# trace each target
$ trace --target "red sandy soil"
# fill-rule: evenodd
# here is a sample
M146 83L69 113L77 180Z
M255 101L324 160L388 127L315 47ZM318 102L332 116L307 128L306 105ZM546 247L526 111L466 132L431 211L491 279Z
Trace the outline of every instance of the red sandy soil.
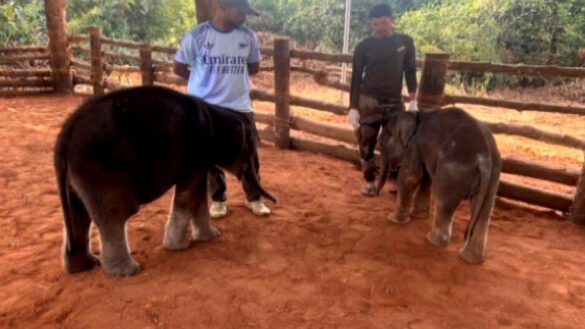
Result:
M365 198L360 195L361 173L351 164L311 153L278 150L267 144L260 148L263 184L281 199L270 218L255 218L243 207L243 191L232 177L229 181L230 217L214 222L223 233L217 241L193 244L186 252L169 252L162 248L163 227L170 207L170 192L155 202L144 207L129 223L128 234L134 257L145 267L139 275L126 278L109 277L101 268L74 275L65 274L61 265L62 217L52 166L53 144L62 122L84 99L77 96L33 96L0 100L0 328L540 328L583 328L585 321L585 228L570 223L554 212L538 210L499 200L492 218L487 259L482 265L469 265L458 259L457 250L463 243L463 232L468 216L467 204L457 212L452 243L445 250L432 246L423 238L432 224L427 220L417 220L403 226L390 224L385 218L394 208L394 196L385 194L379 198ZM581 153L557 147L537 146L508 137L498 138L503 153L579 169L583 160ZM531 115L526 119L583 138L583 119L569 116L543 116L539 119ZM491 110L479 108L473 113L487 118ZM93 249L99 253L99 243L94 229Z

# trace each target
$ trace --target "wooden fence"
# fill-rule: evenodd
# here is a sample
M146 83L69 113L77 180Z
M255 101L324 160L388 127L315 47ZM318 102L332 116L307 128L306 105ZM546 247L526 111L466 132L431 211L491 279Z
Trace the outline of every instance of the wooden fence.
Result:
M341 90L348 90L350 86L331 80L329 70L318 70L291 64L291 60L351 63L352 56L344 54L329 54L291 49L287 39L276 39L273 48L261 48L262 53L267 57L272 57L274 64L262 69L274 71L274 92L253 89L251 96L256 101L274 102L275 114L258 112L256 117L258 122L267 124L267 128L259 132L261 137L275 143L280 149L292 148L321 153L357 163L359 159L354 133L348 125L334 124L290 115L290 105L299 106L341 115L346 115L346 106L290 95L290 80L291 70L312 74L316 83ZM99 28L93 28L88 35L74 35L69 38L72 54L71 64L74 84L90 85L95 95L127 86L109 77L113 74L140 73L142 85L167 84L185 85L186 81L173 74L170 56L176 52L176 48L112 39L102 36ZM443 53L430 53L417 63L423 69L419 87L418 100L420 109L435 108L454 103L484 105L524 111L535 111L585 115L585 106L562 106L551 104L528 103L443 94L447 70L501 73L523 75L576 77L585 78L585 68L570 68L550 66L512 65L450 61L448 55ZM576 188L573 196L538 189L505 181L501 182L498 192L499 196L564 212L575 222L585 223L585 162L581 170L552 167L548 165L514 158L503 158L503 172L565 185ZM585 151L585 140L570 136L542 131L533 127L496 123L486 123L494 133L520 136L543 142ZM291 136L291 128L328 139L335 143L330 143ZM23 76L31 79L36 73L22 71ZM115 63L124 61L125 65ZM39 52L45 49L35 48Z
M42 92L53 92L53 83L51 75L51 71L48 67L49 55L46 46L29 46L26 47L0 48L0 96L35 93Z

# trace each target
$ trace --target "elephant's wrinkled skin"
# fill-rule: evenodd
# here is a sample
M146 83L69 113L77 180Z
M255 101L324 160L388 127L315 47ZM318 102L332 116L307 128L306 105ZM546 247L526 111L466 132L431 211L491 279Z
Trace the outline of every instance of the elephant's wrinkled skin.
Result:
M428 241L435 245L445 247L450 240L452 229L452 217L461 200L470 198L471 206L470 211L471 217L465 232L465 245L460 251L460 256L469 263L479 263L484 260L489 222L498 186L501 167L501 159L494 138L486 126L480 123L458 107L418 112L398 112L390 127L385 127L389 136L383 142L382 173L378 186L378 194L387 178L388 170L399 168L397 205L394 214L389 216L389 220L399 223L409 222L410 217L429 217L431 193L435 201L435 211L433 229L427 235ZM414 195L414 204L411 208Z
M260 186L253 159L257 154L256 136L241 114L211 106L199 99L163 87L138 87L118 91L91 99L77 109L66 121L56 142L54 162L64 216L65 232L63 251L65 269L70 273L88 270L100 263L89 249L89 230L92 219L98 229L101 241L101 261L106 272L115 275L132 275L140 271L140 265L131 258L126 239L125 221L139 210L139 206L153 201L174 185L175 191L171 213L166 225L164 245L167 249L180 250L189 247L188 225L192 226L194 240L206 240L216 238L220 232L210 225L207 198L207 174L209 166L216 165L225 168L240 178L246 177L262 195L275 202L274 198Z

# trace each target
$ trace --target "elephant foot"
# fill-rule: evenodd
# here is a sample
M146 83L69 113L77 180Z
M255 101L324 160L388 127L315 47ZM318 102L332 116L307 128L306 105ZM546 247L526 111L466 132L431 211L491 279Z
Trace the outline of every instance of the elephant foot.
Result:
M473 248L464 247L459 250L459 256L465 261L471 264L478 264L482 263L485 259L485 252L476 250Z
M189 239L186 234L174 234L168 230L166 230L163 245L165 249L175 251L189 249L191 241Z
M410 221L410 217L407 211L399 210L389 215L387 218L388 221L398 224L405 224L409 222Z
M426 237L429 242L434 245L440 247L447 247L450 240L450 236L447 234L441 232L438 230L434 229L428 233Z
M192 235L192 239L195 241L206 241L215 239L219 237L221 233L218 229L213 226L209 225L209 227L205 230L200 229L196 232L194 231Z
M85 253L75 254L68 253L66 252L64 256L64 260L65 268L68 273L76 273L90 270L95 267L100 265L100 261L96 256L89 252Z
M142 269L140 265L130 257L126 260L122 261L110 262L106 262L104 259L104 270L109 274L115 276L131 276L139 273Z

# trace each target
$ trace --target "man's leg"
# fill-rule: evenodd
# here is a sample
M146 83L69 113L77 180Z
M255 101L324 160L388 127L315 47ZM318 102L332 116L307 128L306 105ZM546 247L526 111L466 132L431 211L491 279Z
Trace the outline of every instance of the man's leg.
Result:
M374 152L380 127L380 123L369 123L367 124L361 124L359 130L358 139L360 155L362 162L362 167L364 178L366 183L362 191L363 194L367 196L374 196L376 188L375 186L375 182L377 166L375 162Z
M224 172L218 167L214 166L209 170L208 179L208 187L212 202L209 209L211 218L221 218L227 216L227 198L226 193L227 187L226 182L226 178Z
M252 186L245 177L242 180L242 186L244 191L246 195L246 205L255 215L260 216L267 216L271 214L271 210L261 201L261 196L257 190L251 187ZM251 113L246 115L248 122L249 126L249 130L252 134L251 143L253 143L254 153L252 161L258 181L261 181L260 177L259 172L260 165L258 155L257 146L258 136L256 128L254 117L252 113Z

